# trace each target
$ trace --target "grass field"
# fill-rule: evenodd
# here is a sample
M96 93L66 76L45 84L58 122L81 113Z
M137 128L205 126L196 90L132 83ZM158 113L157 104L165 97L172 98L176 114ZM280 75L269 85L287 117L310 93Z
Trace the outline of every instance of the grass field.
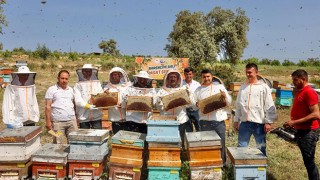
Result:
M290 179L291 180L300 180L307 179L307 174L298 148L295 144L289 143L277 137L273 134L267 134L267 149L268 159L267 176L269 180L275 179L284 180ZM37 124L45 128L45 123L44 108L45 102L44 98L47 88L55 83L56 83L57 72L59 71L58 65L61 65L63 69L67 69L72 73L68 84L73 87L77 79L75 72L76 69L82 67L83 64L88 63L99 64L99 61L86 62L58 61L44 62L40 60L32 60L30 68L37 73L36 79L37 95L41 116L41 121ZM291 79L290 75L294 70L300 68L296 66L287 67L279 66L260 66L260 73L263 77L285 83L290 83ZM275 122L274 127L282 126L283 123L289 120L290 108L277 108L278 120ZM320 72L318 67L307 67L302 69L307 70L310 75L310 81L317 83L320 79ZM227 139L227 146L237 146L237 133L230 128L230 133ZM41 141L43 144L52 142L52 138L49 136L44 128ZM237 75L243 80L245 79L244 72L244 65L239 65L236 67ZM99 77L101 81L107 81L108 70L99 71ZM316 154L316 162L319 168L320 166L320 151L318 146ZM0 130L5 128L4 124L0 120ZM3 88L0 91L0 100L2 103ZM252 139L250 146L255 146L254 141ZM12 64L16 60L12 60L7 63ZM319 89L319 84L317 84L317 85ZM1 114L0 118L2 118Z

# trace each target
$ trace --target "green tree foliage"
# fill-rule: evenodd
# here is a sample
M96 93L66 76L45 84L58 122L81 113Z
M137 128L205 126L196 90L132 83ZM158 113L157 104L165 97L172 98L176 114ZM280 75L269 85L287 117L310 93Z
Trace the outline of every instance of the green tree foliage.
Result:
M0 51L4 50L3 49L3 43L0 42Z
M4 14L2 5L6 3L6 0L0 0L0 32L2 35L3 31L2 33L2 28L3 26L7 26L8 24L6 20L6 18Z
M296 64L299 66L304 67L308 66L308 62L304 60L298 60L300 61Z
M284 63L283 61L282 66L294 66L295 64L295 63L288 60L284 60Z
M35 57L39 57L45 60L49 57L50 57L51 53L50 49L44 44L42 46L39 44L38 44L36 49L33 53L34 58Z
M308 58L307 61L308 65L311 66L320 66L320 62L319 58Z
M77 52L72 52L68 53L68 58L73 61L76 61L78 59L79 55Z
M231 63L236 64L240 59L243 53L244 48L247 47L248 43L246 35L249 28L249 18L245 15L245 11L240 8L236 9L236 14L230 10L225 10L220 7L216 7L210 11L206 17L206 25L215 40L215 43L219 46L218 53L222 54L224 58L229 60Z
M237 9L236 14L230 10L224 10L219 7L213 9L206 15L201 12L196 12L192 13L186 10L179 12L176 16L176 21L173 27L173 29L168 38L169 44L166 45L165 49L170 57L189 57L191 66L198 67L202 61L209 62L216 62L218 54L223 56L228 62L237 63L242 55L244 49L248 44L246 34L248 30L249 18L245 16L245 12L241 9Z
M13 54L27 54L27 51L22 47L18 47L20 48L14 48L12 51Z
M270 65L272 61L273 60L267 59L269 58L265 58L261 60L260 63L262 65Z
M103 53L108 54L114 56L118 56L120 55L120 51L117 48L117 42L113 39L108 40L110 41L106 41L102 40L99 44L99 46L98 44L99 48L103 50Z
M270 65L275 66L280 66L281 64L279 60L272 60L270 64Z
M250 58L249 58L243 61L243 65L244 64L252 63L259 64L259 59L254 57Z
M191 66L197 67L201 61L209 61L211 60L216 61L217 49L214 39L208 32L204 22L204 15L200 12L191 13L190 11L184 10L176 15L176 21L173 27L173 31L169 35L168 41L171 43L166 45L165 49L168 53L168 56L173 57L186 57L190 58L190 62Z

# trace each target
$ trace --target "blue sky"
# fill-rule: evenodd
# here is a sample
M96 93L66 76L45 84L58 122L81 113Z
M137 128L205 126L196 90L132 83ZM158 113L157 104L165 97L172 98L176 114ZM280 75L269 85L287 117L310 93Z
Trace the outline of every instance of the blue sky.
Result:
M7 0L7 4L3 5L4 11L9 25L3 28L4 34L0 35L0 40L3 44L5 49L11 50L16 47L21 47L32 50L36 49L37 44L45 44L51 51L56 50L66 52L72 51L83 52L102 52L97 46L103 40L115 39L118 44L118 48L122 54L133 55L157 55L164 56L168 55L163 49L168 42L167 38L172 29L177 14L182 10L199 11L207 13L217 6L235 11L239 7L246 11L246 15L250 18L249 31L247 35L250 44L244 51L243 58L256 57L282 60L287 59L294 61L311 57L320 58L320 0L283 0L279 1L273 0L268 1L262 0L148 0L47 0L43 5L40 0Z

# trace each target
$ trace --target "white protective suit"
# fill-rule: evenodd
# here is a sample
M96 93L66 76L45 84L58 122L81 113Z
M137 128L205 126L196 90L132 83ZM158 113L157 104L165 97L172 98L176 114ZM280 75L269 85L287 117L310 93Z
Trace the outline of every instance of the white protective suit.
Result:
M100 120L101 120L103 114L102 110L98 109L88 109L84 106L91 103L90 102L91 95L95 95L99 93L103 93L103 90L100 82L98 79L98 70L95 68L90 64L85 64L82 69L77 69L77 73L79 81L74 85L75 98L76 110L77 118L79 119L80 123L85 122ZM85 78L82 71L87 69L92 70L92 74L89 79Z
M116 107L108 108L108 119L113 122L116 122L125 120L126 116L126 106L125 97L128 87L132 85L127 74L122 68L118 67L115 67L111 69L109 73L109 83L104 87L104 91L107 90L109 90L109 92L118 92L119 98L119 105L122 107ZM121 77L120 81L121 82L116 84L112 78L111 75L113 72L119 72L121 73Z
M12 79L11 83L6 88L3 97L2 111L3 117L3 122L8 125L9 124L17 124L18 122L22 125L23 122L29 121L38 122L40 116L38 104L36 96L36 89L34 81L36 74L35 72L30 72L28 66L20 66L17 72L11 73ZM21 74L28 75L27 79L23 86L19 80L19 77Z
M181 106L176 108L171 109L167 111L164 110L163 104L160 97L176 92L180 90L186 89L182 82L182 78L181 74L177 71L173 70L169 70L164 77L163 82L163 87L158 90L157 96L159 97L156 105L157 107L160 111L160 115L168 115L172 116L172 115L177 117L177 122L178 120L180 124L182 124L188 121L188 117L186 113L186 108L185 106ZM178 87L174 88L168 88L167 85L167 77L171 72L175 72L179 74L179 78ZM191 98L190 96L190 100L193 100L192 96Z

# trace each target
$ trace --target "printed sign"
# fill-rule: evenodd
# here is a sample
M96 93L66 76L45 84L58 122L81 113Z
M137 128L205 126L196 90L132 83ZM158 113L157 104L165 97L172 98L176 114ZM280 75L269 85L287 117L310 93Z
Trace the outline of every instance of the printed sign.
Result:
M172 70L176 70L180 72L183 76L183 69L189 66L189 58L159 58L155 57L149 58L140 57L136 57L136 62L140 68L140 70L147 71L151 78L154 79L158 80L162 80L167 71Z

